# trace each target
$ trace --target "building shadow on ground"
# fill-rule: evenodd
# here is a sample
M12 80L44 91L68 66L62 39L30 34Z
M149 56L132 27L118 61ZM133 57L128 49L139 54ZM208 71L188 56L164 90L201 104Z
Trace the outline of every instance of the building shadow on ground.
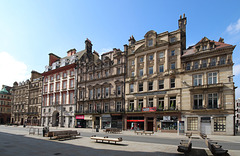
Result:
M174 156L183 155L180 153L171 153L167 151L163 152L154 152L148 151L150 152L132 151L134 152L128 151L113 150L107 149L97 149L90 147L81 146L69 144L62 142L52 141L40 139L32 138L21 135L17 135L6 133L0 132L0 155L9 156L15 155L22 156L27 156L31 155L38 156L48 156L52 155L69 156L86 156L84 155L91 156L113 156L111 155L118 156ZM116 144L111 144L114 145Z

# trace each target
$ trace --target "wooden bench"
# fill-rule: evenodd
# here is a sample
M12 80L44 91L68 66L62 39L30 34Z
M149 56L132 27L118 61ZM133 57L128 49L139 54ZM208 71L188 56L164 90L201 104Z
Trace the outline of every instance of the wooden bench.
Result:
M192 132L188 132L185 134L189 139L192 135Z
M48 132L46 136L49 137L51 138L49 139L60 139L71 138L69 139L73 138L76 138L76 136L80 136L80 132L79 134L76 130L71 131L73 130L67 130L65 131L52 131Z
M216 142L213 141L209 139L208 138L206 142L209 149L214 156L221 155L227 155L228 150L223 149L222 146L223 145L220 145Z
M91 139L96 141L97 143L99 139L101 141L103 142L106 141L109 143L111 142L115 142L116 145L116 142L121 142L122 140L122 138L121 137L117 138L108 138L108 136L102 137L96 137L96 135L93 135L91 138Z
M177 151L180 152L184 152L184 154L189 153L192 149L192 147L191 138L188 140L181 140L180 145L178 147Z
M151 135L154 134L154 131L144 131L145 136L147 134Z
M136 135L141 134L141 135L145 132L143 131L134 131L134 133L138 134Z
M147 134L151 135L155 133L152 131L134 131L137 135L139 134L143 135L142 134L148 135Z
M119 133L123 130L116 128L105 128L107 129L103 130L104 132L109 133Z

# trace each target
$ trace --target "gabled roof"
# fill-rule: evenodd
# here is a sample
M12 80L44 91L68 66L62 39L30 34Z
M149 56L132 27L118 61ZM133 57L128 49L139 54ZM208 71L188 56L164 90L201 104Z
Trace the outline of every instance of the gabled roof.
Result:
M227 44L223 42L219 42L212 40L210 40L206 37L203 38L196 44L192 46L188 47L188 49L183 52L185 53L181 56L186 56L191 55L195 53L197 53L196 47L197 47L202 44L208 42L213 44L216 46L212 49L216 50L219 49L233 46L234 45ZM222 39L221 37L220 39Z

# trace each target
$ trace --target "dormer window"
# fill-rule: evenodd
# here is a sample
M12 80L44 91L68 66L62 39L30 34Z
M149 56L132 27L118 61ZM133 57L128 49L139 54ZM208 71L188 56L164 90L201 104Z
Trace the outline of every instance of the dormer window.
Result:
M207 45L203 45L202 50L206 50L207 49Z
M153 45L153 39L149 39L148 42L148 47L154 46Z
M210 47L210 49L213 49L214 47L213 43Z

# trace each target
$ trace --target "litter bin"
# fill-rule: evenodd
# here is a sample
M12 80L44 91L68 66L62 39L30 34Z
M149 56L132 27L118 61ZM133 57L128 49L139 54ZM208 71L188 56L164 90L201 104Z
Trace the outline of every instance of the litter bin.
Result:
M99 132L99 129L97 125L96 128L96 132Z

